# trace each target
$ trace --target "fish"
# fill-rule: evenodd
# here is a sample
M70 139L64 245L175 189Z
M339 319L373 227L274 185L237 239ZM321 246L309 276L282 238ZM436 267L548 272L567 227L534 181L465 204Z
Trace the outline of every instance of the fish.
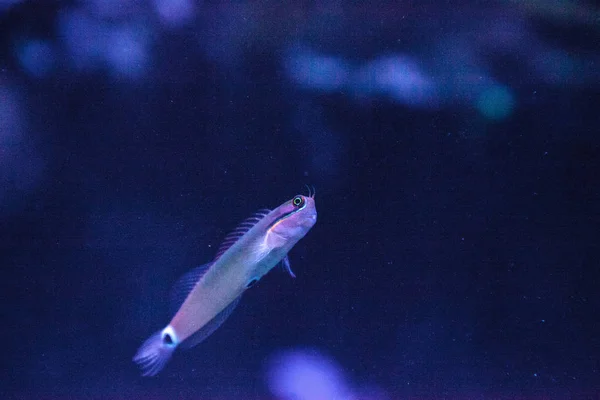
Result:
M262 209L245 220L224 239L213 261L195 268L185 274L175 283L171 292L171 307L174 315L166 327L150 336L139 348L132 360L140 367L143 376L154 376L162 370L177 348L189 349L202 342L223 324L237 306L244 292L256 284L260 279L277 265L281 265L291 276L295 278L289 262L288 253L300 239L304 237L317 221L317 214L314 197L314 190L309 189L309 196L297 195L272 210Z

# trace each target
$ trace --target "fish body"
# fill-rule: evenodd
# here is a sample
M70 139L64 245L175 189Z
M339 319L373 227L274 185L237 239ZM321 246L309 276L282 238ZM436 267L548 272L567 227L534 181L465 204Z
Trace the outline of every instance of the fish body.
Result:
M281 263L293 277L287 254L293 247L312 227L316 222L317 214L313 195L307 196L298 195L273 210L262 210L244 222L226 238L218 251L214 261L208 264L198 267L182 277L175 285L174 296L178 308L168 325L163 329L152 336L141 346L134 358L135 362L139 364L145 376L155 376L164 366L178 346L193 347L205 339L224 322L233 310L244 292L277 265Z

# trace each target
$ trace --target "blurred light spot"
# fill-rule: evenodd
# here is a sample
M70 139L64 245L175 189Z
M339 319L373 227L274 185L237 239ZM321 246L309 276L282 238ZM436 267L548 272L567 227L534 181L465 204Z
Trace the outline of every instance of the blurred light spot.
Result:
M348 400L353 398L339 366L333 361L314 350L296 350L281 353L274 356L269 363L268 372L268 384L271 392L279 398L293 400Z
M407 57L397 56L390 56L377 59L367 64L358 71L354 84L354 88L358 94L375 95L385 95L398 102L409 105L427 105L435 101L435 87L433 82L424 75L417 63Z
M486 117L493 120L501 120L511 115L514 107L514 100L511 91L506 87L497 85L486 89L481 93L477 101L477 109Z
M137 78L144 74L148 67L149 59L149 47L147 31L143 25L139 26L132 23L125 25L119 25L94 18L81 11L72 11L64 13L59 21L61 34L73 68L83 72L107 68L117 76L125 76L131 78Z
M330 56L323 56L311 51L301 50L296 50L288 59L286 66L288 74L291 80L302 87L314 89L326 92L330 92L340 89L346 82L349 74L347 65L342 59Z
M18 45L17 52L17 57L24 71L31 76L38 78L42 78L52 71L55 65L55 56L51 45L49 42L41 40L28 40Z
M191 21L195 12L195 2L191 0L153 0L155 9L161 20L165 24L171 26L178 26L183 25Z
M59 19L59 30L70 59L72 67L81 71L99 69L102 65L106 38L109 34L108 28L99 21L80 11L66 11Z
M134 78L143 75L147 68L148 60L148 52L146 40L142 35L139 30L129 26L124 26L113 29L107 39L106 59L112 71L118 74Z

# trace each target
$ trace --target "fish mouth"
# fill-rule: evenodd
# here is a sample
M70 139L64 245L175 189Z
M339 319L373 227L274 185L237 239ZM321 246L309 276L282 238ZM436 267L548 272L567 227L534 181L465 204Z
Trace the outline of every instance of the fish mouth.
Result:
M316 213L312 213L314 214L307 215L304 219L303 225L306 227L310 228L316 224L317 219L317 215Z

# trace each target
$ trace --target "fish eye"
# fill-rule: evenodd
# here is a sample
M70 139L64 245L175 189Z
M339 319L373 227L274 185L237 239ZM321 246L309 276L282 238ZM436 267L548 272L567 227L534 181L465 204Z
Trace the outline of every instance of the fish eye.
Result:
M297 196L293 198L292 203L294 206L299 208L300 207L304 205L305 201L304 197L300 196Z

